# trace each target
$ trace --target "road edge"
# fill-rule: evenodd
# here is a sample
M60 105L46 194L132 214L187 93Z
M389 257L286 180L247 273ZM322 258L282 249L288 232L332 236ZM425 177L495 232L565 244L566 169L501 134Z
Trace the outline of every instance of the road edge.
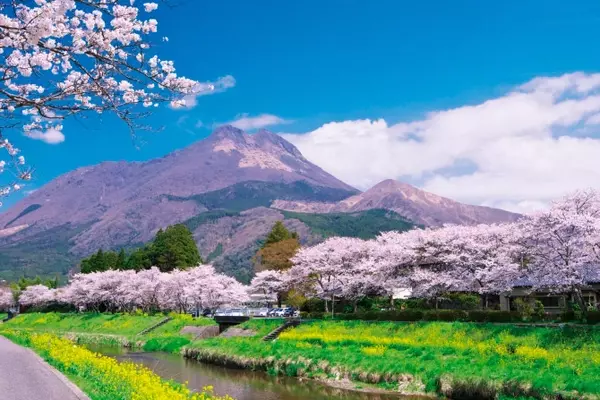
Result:
M32 354L36 360L38 362L46 367L63 383L68 387L79 400L90 400L89 396L88 396L76 385L72 382L63 374L47 362L41 357L31 349L21 346L21 347Z

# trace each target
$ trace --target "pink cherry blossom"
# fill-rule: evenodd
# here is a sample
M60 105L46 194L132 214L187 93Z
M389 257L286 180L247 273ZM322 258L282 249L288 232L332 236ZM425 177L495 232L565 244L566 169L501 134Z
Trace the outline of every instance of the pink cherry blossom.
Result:
M153 43L162 41L161 36L157 36L158 21L151 17L159 5L153 1L139 5L129 0L3 0L0 4L0 118L7 122L4 126L20 127L28 134L62 130L62 119L84 112L102 113L107 112L114 113L133 130L138 126L136 121L146 116L149 108L165 102L173 106L186 106L186 99L203 92L216 90L212 83L202 83L178 75L173 62L160 58ZM0 172L9 167L14 169L14 179L28 181L31 177L31 169L24 167L24 160L17 155L19 151L3 138L4 132L0 131L0 147L8 153L8 159L0 162ZM9 194L15 187L15 181L0 187L0 196Z

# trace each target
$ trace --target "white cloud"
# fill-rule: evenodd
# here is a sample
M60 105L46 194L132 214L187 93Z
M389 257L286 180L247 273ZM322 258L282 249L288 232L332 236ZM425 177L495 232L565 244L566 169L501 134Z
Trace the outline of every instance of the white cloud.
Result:
M504 95L478 104L431 112L422 119L389 125L385 120L359 120L328 123L313 131L302 135L282 135L297 146L307 158L347 182L363 189L389 177L418 183L426 190L468 203L500 207L525 212L543 207L551 200L569 191L587 187L600 188L600 125L600 95L600 74L587 74L579 72L556 77L542 77L534 79ZM468 171L464 171L463 165L469 165Z
M223 92L228 89L232 88L236 85L236 81L234 77L230 75L218 78L216 82L202 82L197 84L194 89L194 93L186 96L184 96L185 105L181 107L177 107L173 109L187 109L194 108L197 104L197 98L201 96L214 94Z
M244 114L237 116L235 120L226 123L243 130L250 130L263 128L268 126L272 126L292 123L294 121L286 120L277 116L269 114L261 114L255 117L251 117L247 114Z
M194 128L201 128L205 126L205 125L202 120L197 120L197 121L194 126L196 127Z
M34 130L27 133L26 132L26 136L32 139L39 140L49 144L58 144L64 142L65 138L64 134L59 130L52 128L50 128L45 131Z

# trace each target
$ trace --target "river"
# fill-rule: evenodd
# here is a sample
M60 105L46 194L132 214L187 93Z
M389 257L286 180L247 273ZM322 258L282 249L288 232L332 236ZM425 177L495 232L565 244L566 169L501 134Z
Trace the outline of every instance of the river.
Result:
M418 398L389 394L360 392L333 388L311 380L269 375L263 372L233 369L215 366L186 359L179 355L164 353L130 352L124 349L109 347L90 346L91 350L113 357L121 361L130 361L144 365L165 379L172 379L181 383L186 382L190 389L199 391L205 386L212 385L216 394L221 395L228 394L238 400L326 400L333 399L356 400L405 400Z

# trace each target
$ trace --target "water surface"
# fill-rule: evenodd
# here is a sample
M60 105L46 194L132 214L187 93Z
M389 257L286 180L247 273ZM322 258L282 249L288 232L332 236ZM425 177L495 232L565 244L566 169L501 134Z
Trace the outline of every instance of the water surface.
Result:
M199 391L205 386L213 386L215 393L219 395L228 394L238 400L324 400L333 399L356 400L405 400L418 398L390 394L361 392L332 388L314 381L305 379L280 376L271 376L263 372L225 368L187 359L177 354L137 352L129 352L122 348L90 346L91 350L110 356L122 361L130 361L144 365L165 379L170 379L187 384L190 389Z

